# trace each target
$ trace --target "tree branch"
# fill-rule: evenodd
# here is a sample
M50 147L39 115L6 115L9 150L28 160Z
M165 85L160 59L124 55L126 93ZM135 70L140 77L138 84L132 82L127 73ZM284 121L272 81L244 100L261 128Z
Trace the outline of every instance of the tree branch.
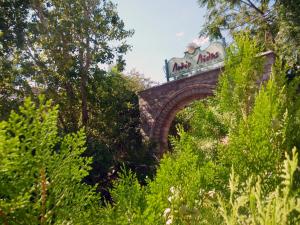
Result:
M4 225L8 225L8 221L7 220L6 215L0 208L0 217L4 218L3 219L3 221Z
M249 3L242 0L241 1L241 3L243 3L248 6L251 7L252 7Z
M264 15L264 12L260 9L252 2L250 0L246 0L248 1L246 2L242 0L241 1L241 2L249 6L255 10L262 15Z

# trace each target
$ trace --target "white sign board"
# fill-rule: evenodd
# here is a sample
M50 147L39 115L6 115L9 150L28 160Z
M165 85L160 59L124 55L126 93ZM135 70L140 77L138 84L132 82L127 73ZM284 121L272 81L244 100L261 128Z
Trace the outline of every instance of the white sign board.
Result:
M184 58L173 58L168 61L166 66L168 67L167 69L168 73L167 75L169 79L176 80L187 76L194 75L199 72L206 71L222 66L224 61L225 55L225 50L223 44L220 42L212 42L205 50L201 50L200 47L193 49L192 52L185 52Z

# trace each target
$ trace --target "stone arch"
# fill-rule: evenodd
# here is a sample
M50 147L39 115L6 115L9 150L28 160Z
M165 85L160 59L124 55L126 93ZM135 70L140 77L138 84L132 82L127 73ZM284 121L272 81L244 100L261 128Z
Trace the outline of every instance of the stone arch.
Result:
M212 95L215 87L214 85L202 84L197 84L188 86L173 94L163 106L155 119L155 122L151 131L150 137L158 142L159 148L160 153L163 153L167 149L168 139L168 135L171 124L175 117L178 111L179 111L195 100L200 100Z
M144 90L138 93L139 97L139 104L141 125L140 130L145 141L153 142L158 144L158 155L162 155L167 146L167 139L170 126L177 112L191 102L198 99L202 99L210 95L212 95L218 81L220 75L224 69L223 66L212 70L200 72L198 74L169 82ZM261 57L265 57L266 59L261 81L267 80L271 71L272 66L275 60L275 54L270 51L260 54Z

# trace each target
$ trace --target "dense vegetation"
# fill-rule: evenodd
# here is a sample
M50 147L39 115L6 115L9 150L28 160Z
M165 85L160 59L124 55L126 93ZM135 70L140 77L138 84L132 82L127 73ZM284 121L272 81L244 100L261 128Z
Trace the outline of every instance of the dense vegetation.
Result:
M286 81L285 68L275 64L269 81L261 86L256 83L260 79L262 72L263 59L256 56L261 51L257 43L253 43L246 34L236 38L235 43L228 50L224 73L221 78L214 98L196 103L191 107L182 112L186 118L190 118L188 133L178 126L179 138L173 138L174 152L165 155L161 161L154 180L148 182L147 187L140 187L132 174L125 172L112 190L115 206L106 208L107 219L103 224L298 224L300 217L298 155L292 150L295 145L299 149L299 99L298 95L299 77L288 83ZM289 159L293 154L293 161Z
M93 157L92 170L84 180L90 184L102 183L97 188L107 196L107 189L120 167L124 164L137 172L141 181L150 171L148 164L152 164L153 158L148 147L143 144L139 130L139 117L137 92L150 83L139 76L126 76L121 73L125 63L122 57L131 48L125 40L133 34L133 30L126 30L124 22L119 18L115 5L111 1L77 0L45 0L41 1L13 0L2 0L0 6L0 119L7 119L11 110L18 111L18 107L22 105L25 97L31 97L32 101L38 102L37 96L42 93L47 99L51 99L55 105L59 105L58 120L59 135L64 135L84 129L86 135L87 149L83 155ZM103 69L106 64L110 64L111 69Z
M109 1L80 0L10 1L3 0L1 4L0 45L0 159L0 224L147 224L151 225L164 224L300 224L300 172L299 168L300 130L300 72L297 66L297 43L293 49L281 37L283 31L290 40L296 42L299 24L297 9L293 7L298 1L256 1L262 4L255 9L252 1L199 1L208 6L211 17L204 32L220 35L221 21L231 29L234 41L227 49L225 68L217 86L214 97L194 103L179 114L177 129L179 135L169 138L174 151L166 153L160 161L153 177L153 169L156 163L149 147L143 142L139 133L139 112L136 92L149 84L137 75L129 77L121 73L124 63L122 56L129 48L125 41L133 32L125 30L124 23L118 16L115 6ZM268 81L260 83L265 59L258 54L268 48L275 50L278 56ZM114 67L108 70L101 69L100 64L113 63ZM256 13L264 13L256 20L250 20ZM234 23L242 23L243 27L235 28ZM229 22L213 16L224 16ZM238 13L232 16L229 8ZM226 9L223 14L217 10ZM251 8L248 16L247 7Z
M260 48L245 35L241 35L228 50L225 69L214 98L198 103L186 110L185 114L192 114L190 121L190 130L186 132L178 126L179 137L172 140L175 151L164 156L153 180L147 179L147 186L141 186L134 173L125 169L120 173L111 190L113 202L100 206L100 197L93 187L82 183L82 179L87 175L92 161L90 157L82 157L85 150L85 137L82 131L64 136L57 135L58 110L51 101L46 102L41 98L39 108L27 98L19 114L12 113L8 120L1 123L1 221L6 224L63 223L86 224L254 224L296 224L300 222L300 213L298 157L295 149L299 147L299 100L298 96L299 76L287 84L284 69L275 64L269 81L261 86L256 85L262 71L263 58L257 58Z

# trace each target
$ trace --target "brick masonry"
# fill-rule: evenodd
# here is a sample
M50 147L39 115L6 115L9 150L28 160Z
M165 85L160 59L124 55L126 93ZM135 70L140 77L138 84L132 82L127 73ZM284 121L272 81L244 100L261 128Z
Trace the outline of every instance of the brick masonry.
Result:
M141 123L142 127L141 131L144 138L157 144L157 149L160 154L167 150L168 142L168 134L170 126L178 111L179 111L195 100L203 99L209 96L213 95L219 77L222 73L223 67L200 73L196 75L173 81L139 92L139 104ZM270 51L262 54L262 56L266 57L266 61L262 81L267 80L270 74L272 66L275 60L275 54Z

